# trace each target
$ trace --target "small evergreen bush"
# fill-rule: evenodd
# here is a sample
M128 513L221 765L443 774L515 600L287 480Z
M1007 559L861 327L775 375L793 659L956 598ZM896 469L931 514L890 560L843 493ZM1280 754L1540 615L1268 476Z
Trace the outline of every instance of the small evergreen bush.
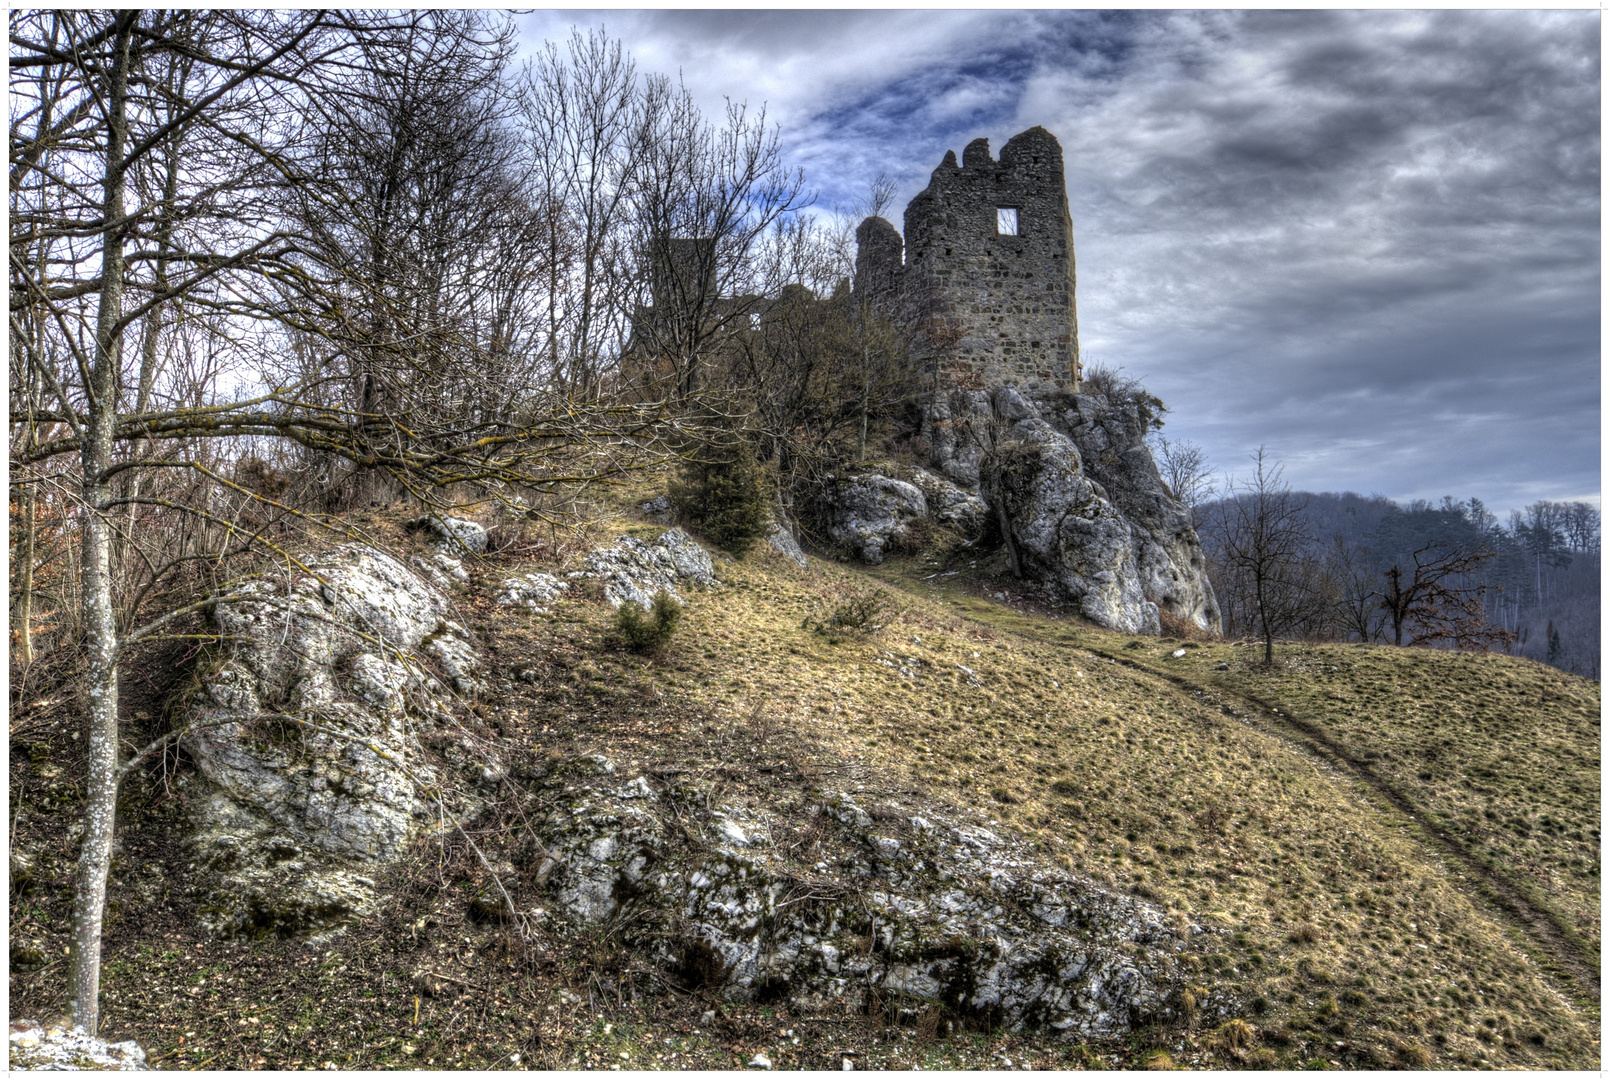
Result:
M651 608L645 612L636 603L629 601L622 603L616 614L615 631L621 643L631 650L645 653L658 651L670 640L682 616L682 605L664 589L655 595Z
M747 440L740 439L727 445L705 447L683 464L679 479L671 485L668 497L685 519L697 525L706 540L740 558L766 532L769 510L762 471Z

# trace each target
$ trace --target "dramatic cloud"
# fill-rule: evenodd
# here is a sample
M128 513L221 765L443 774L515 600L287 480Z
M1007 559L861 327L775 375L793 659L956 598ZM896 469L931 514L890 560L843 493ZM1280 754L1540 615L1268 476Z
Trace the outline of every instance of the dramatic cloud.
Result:
M1220 470L1242 471L1248 453L1266 443L1297 487L1382 493L1400 498L1476 495L1501 509L1543 498L1599 498L1599 13L1591 12L627 12L531 15L524 27L530 42L601 24L627 44L644 69L679 72L707 109L729 98L765 105L825 206L849 204L883 171L897 183L901 208L948 150L985 135L997 150L1013 133L1041 123L1063 142L1076 239L1081 338L1088 361L1126 368L1171 406L1167 434L1201 443Z

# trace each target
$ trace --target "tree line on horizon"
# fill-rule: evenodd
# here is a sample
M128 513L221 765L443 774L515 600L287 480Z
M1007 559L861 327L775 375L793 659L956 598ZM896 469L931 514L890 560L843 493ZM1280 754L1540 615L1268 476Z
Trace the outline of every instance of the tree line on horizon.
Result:
M1397 501L1379 494L1293 492L1284 482L1279 467L1260 450L1249 478L1216 483L1199 447L1159 438L1157 458L1166 483L1191 507L1223 613L1225 635L1387 643L1430 647L1493 649L1532 659L1593 680L1600 677L1599 585L1601 513L1588 502L1539 500L1501 520L1478 498Z

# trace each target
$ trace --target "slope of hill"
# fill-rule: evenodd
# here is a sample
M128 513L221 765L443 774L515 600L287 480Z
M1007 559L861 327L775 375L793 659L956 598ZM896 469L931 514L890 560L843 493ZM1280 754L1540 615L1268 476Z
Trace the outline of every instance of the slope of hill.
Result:
M1598 1062L1598 686L1520 659L1360 647L1282 647L1270 673L1234 644L1128 637L1032 607L963 561L894 560L872 571L815 559L805 571L766 550L717 565L723 586L689 596L683 625L663 654L647 658L610 645L611 612L593 587L578 588L544 615L492 603L504 577L563 563L551 547L525 542L477 565L457 602L492 666L523 676L477 709L511 747L539 762L592 753L694 785L708 802L767 816L778 858L810 866L814 805L840 790L871 806L934 807L1019 836L1074 875L1138 895L1209 930L1183 959L1193 983L1185 1001L1232 1000L1234 1019L1142 1028L1118 1043L1065 1043L1048 1032L1010 1033L936 1011L804 1014L775 1001L733 1004L632 954L612 931L552 935L531 949L475 906L486 875L460 844L430 840L376 883L385 900L372 920L328 941L207 941L195 928L177 830L183 788L159 767L130 782L113 898L122 900L108 932L103 1035L137 1039L160 1064L220 1067L735 1067L763 1051L775 1065L836 1068L849 1051L860 1066L1122 1065L1595 1068ZM76 745L60 714L43 705L13 726L12 811L31 869L13 873L11 1011L48 1019L62 1008L59 957L65 937ZM491 858L523 866L518 829L494 819L474 833ZM154 663L148 697L130 696L130 718L153 723L164 667ZM858 602L875 628L830 628L832 613ZM401 548L412 542L387 518L373 520L374 532Z

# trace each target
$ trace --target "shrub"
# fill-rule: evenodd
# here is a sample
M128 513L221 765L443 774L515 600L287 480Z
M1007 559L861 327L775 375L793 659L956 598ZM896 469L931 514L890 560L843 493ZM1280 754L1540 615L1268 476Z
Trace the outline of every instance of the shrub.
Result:
M291 483L291 477L273 465L255 456L246 456L237 463L234 472L235 483L263 497L276 500L285 494Z
M1122 410L1133 409L1143 425L1143 433L1163 427L1162 417L1168 410L1162 401L1145 390L1138 380L1123 375L1119 369L1096 366L1085 370L1080 393L1087 395L1098 395L1106 398L1110 406Z
M906 522L904 528L896 532L890 539L888 550L892 555L914 556L922 553L934 539L936 527L932 519L925 517L917 517Z
M766 532L769 511L762 471L748 442L740 438L726 445L702 447L682 465L679 479L671 485L668 494L673 505L685 519L697 525L706 540L740 557Z
M882 628L877 621L883 614L887 594L882 588L866 592L855 593L847 599L836 604L824 619L805 619L802 627L836 640L839 635L846 633L871 633Z
M1397 1058L1405 1066L1411 1069L1426 1069L1432 1064L1432 1055L1422 1047L1412 1044L1399 1042L1395 1047Z
M1224 1023L1206 1040L1211 1049L1233 1053L1251 1046L1256 1038L1254 1031L1245 1021L1239 1018L1233 1018Z
M1304 922L1294 927L1287 935L1289 941L1299 944L1312 944L1320 940L1322 936L1319 930L1310 923Z
M667 592L662 589L654 598L651 608L646 612L630 601L623 603L616 613L615 631L621 642L633 651L652 652L662 648L669 640L674 632L682 614L682 605Z

